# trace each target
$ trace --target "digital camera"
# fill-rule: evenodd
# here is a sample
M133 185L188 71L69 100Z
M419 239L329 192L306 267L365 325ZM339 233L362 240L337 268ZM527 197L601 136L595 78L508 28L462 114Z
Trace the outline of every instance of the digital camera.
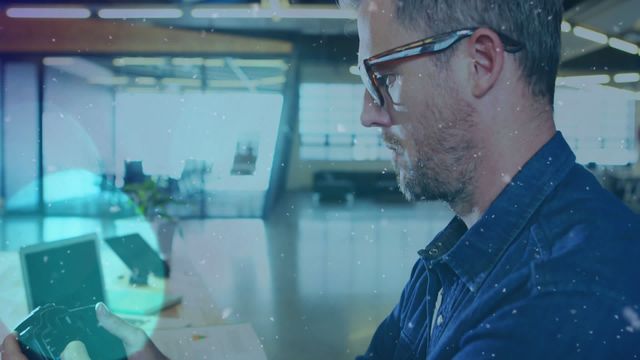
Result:
M127 359L126 354L122 341L98 325L96 314L94 306L89 306L70 309L52 304L36 307L15 329L22 351L29 360L58 360L67 345L72 341L81 341L86 347L91 360L116 360Z

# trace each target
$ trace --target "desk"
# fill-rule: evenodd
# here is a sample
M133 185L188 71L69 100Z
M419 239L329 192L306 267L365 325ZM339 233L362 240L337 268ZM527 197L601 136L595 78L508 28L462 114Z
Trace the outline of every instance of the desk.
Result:
M190 327L199 327L224 324L220 313L213 305L213 301L197 272L193 269L186 252L182 250L180 244L175 244L171 261L172 275L166 285L166 289L172 293L182 295L182 303L162 311L157 319L151 323L156 325L151 329L145 329L152 337L154 329L162 329ZM28 315L27 305L18 252L0 252L0 279L2 279L0 294L0 338L2 338L21 321ZM107 289L115 283L122 282L118 278L128 279L128 274L126 268L119 258L107 247L101 244L101 260Z
M2 285L0 292L0 321L7 328L11 329L17 325L28 313L24 285L20 268L19 260L19 256L17 252L0 252L0 279ZM4 338L6 333L0 334ZM0 329L2 331L7 329Z

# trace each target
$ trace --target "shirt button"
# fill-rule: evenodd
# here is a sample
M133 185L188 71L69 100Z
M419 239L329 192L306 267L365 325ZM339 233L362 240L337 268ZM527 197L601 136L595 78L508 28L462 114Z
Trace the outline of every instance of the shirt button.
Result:
M439 314L436 320L436 324L437 326L441 326L444 320L442 314Z
M437 256L439 252L438 249L434 248L430 248L428 252L430 256Z

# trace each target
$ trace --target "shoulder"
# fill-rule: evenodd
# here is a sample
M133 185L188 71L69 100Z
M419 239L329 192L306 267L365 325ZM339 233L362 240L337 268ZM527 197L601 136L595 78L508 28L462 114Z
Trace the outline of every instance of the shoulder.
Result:
M575 165L537 209L512 247L506 252L494 273L476 299L476 303L484 303L481 312L476 307L466 312L473 330L466 332L461 341L462 353L470 358L493 352L500 357L530 359L543 357L564 358L627 358L631 355L640 356L640 266L636 265L640 257L640 217L632 212L612 195L602 188L594 177L579 165Z
M640 257L640 218L600 185L594 177L580 166L576 165L566 178L544 202L531 226L531 234L540 248L541 256L532 263L532 280L537 288L597 291L621 298L633 298L636 302L640 302L640 290L635 283L640 276L640 267L634 265Z
M548 233L554 237L560 236L576 225L596 224L592 229L606 229L629 233L633 225L638 226L638 215L634 213L617 198L601 186L594 176L581 166L576 163L566 177L544 201L539 210L538 221L544 225Z
M571 359L633 358L640 356L640 315L637 307L625 305L606 297L593 297L580 292L560 290L562 291L539 291L535 295L508 304L499 308L474 328L466 332L461 338L460 345L462 358L482 358L481 353L494 353L501 358L536 359L545 357Z

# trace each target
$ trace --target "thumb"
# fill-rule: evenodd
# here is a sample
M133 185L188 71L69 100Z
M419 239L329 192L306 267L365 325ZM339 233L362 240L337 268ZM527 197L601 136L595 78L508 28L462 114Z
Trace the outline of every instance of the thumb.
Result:
M60 356L60 360L91 360L89 355L85 346L82 342L78 341L71 341L65 348L63 352Z
M122 340L126 351L128 355L134 354L142 349L148 340L146 335L142 329L132 326L122 319L110 312L104 303L100 302L96 306L96 313L99 324L101 326L109 332Z

